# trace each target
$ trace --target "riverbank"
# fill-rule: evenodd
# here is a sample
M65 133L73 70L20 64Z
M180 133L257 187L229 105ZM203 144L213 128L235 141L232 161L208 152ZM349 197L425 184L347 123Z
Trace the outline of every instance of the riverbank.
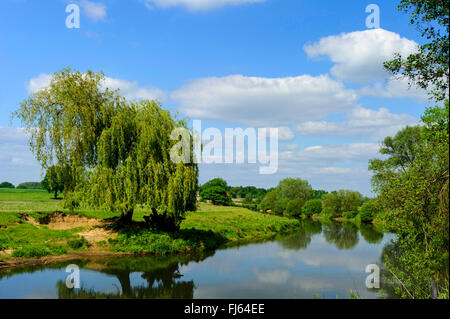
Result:
M135 224L128 229L114 230L112 226L115 215L104 211L84 210L72 213L61 208L61 201L51 199L49 194L39 191L30 191L24 192L0 190L0 267L8 267L27 264L26 259L32 264L59 261L63 258L69 259L80 256L105 254L116 255L157 255L190 254L272 238L277 235L298 230L300 221L293 219L256 213L244 208L215 206L210 204L199 203L198 211L187 213L186 218L182 223L180 231L172 234L144 228L140 226L145 212L138 209L133 219Z

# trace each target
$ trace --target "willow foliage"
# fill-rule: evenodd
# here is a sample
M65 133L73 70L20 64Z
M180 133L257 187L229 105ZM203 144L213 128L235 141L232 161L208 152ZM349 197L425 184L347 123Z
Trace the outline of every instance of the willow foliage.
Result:
M66 167L71 174L67 174L65 201L70 206L76 206L80 203L121 213L124 220L131 221L134 209L139 205L151 211L152 215L161 215L172 225L172 229L177 229L186 210L195 210L198 169L191 154L189 163L174 163L170 157L171 148L180 141L171 138L172 131L176 128L187 128L184 121L173 119L168 111L162 110L157 102L145 100L137 102L126 101L119 92L103 88L104 78L103 74L90 72L82 73L66 69L54 75L50 85L29 97L15 113L30 133L30 147L43 168L55 165ZM184 147L192 148L191 144Z

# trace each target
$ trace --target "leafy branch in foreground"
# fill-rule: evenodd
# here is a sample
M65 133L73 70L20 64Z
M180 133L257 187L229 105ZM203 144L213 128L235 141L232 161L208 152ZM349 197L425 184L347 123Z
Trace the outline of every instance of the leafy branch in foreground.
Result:
M410 23L416 26L421 34L428 41L424 44L419 46L418 51L406 57L396 54L392 60L384 63L384 67L393 74L402 76L408 78L410 86L416 85L424 89L430 89L432 97L437 101L441 101L448 98L449 60L449 0L402 0L398 8L402 11L411 13Z

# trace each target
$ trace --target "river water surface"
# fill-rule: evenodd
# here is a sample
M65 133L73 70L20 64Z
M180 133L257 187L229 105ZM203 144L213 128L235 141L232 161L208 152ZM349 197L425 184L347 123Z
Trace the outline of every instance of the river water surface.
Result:
M366 288L366 266L374 263L382 268L381 257L383 247L395 237L391 234L380 232L372 226L364 226L359 229L351 223L325 223L305 221L299 231L288 236L281 236L271 241L218 250L207 254L192 256L146 257L85 258L68 262L41 266L0 270L0 298L257 298L349 298L351 290L363 298L389 297L383 291ZM66 267L70 264L76 264L80 269L81 288L68 289L66 285L67 272Z

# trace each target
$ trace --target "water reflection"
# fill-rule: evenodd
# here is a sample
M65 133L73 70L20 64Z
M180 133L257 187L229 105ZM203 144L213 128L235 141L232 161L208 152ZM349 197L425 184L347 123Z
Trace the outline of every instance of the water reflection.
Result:
M64 263L0 271L0 298L170 298L312 298L317 295L324 298L349 297L350 290L357 291L364 298L380 298L380 291L365 288L365 267L372 263L380 264L383 247L387 245L394 236L386 234L371 225L363 225L359 228L353 224L302 220L300 229L296 233L278 238L274 241L218 250L213 253L194 256L152 257L88 258ZM65 267L72 262L80 266L82 289L68 289L65 284Z
M120 284L116 292L101 292L83 287L79 289L71 289L67 288L65 282L61 281L57 282L58 297L63 299L80 298L84 299L89 298L117 298L140 299L193 299L195 286L193 280L184 280L179 268L190 262L199 262L204 259L208 255L203 255L196 258L189 257L175 257L171 258L151 257L129 258L102 259L82 265L84 269L92 269L105 274L115 276ZM131 278L134 273L139 273L140 277L145 283L139 284L133 287Z
M348 250L354 248L358 244L359 240L358 234L358 230L357 226L348 222L342 224L332 223L327 223L323 230L323 234L325 239L328 243L336 245L339 249L343 249Z

